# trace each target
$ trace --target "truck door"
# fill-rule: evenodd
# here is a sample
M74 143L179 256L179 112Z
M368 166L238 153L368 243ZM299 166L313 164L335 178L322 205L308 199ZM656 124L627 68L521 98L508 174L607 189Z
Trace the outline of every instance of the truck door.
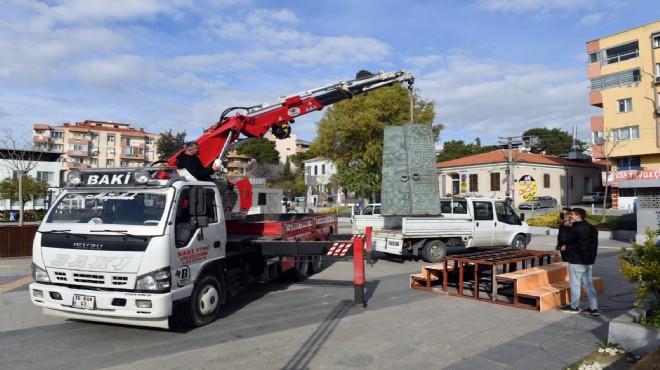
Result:
M474 213L473 223L474 233L474 246L492 246L493 242L495 227L495 223L493 205L491 201L476 201L472 201L472 209Z
M171 258L172 287L173 291L194 283L194 279L207 261L225 256L226 238L226 227L220 214L220 199L217 188L194 186L189 186L181 189L180 194L177 198L173 214L173 224ZM195 199L203 199L204 203L197 206L197 211L192 210L196 205ZM204 194L194 195L202 191Z
M512 236L518 233L520 229L520 224L519 219L511 207L507 206L504 201L497 201L494 203L497 220L495 227L494 245L508 245L512 239Z

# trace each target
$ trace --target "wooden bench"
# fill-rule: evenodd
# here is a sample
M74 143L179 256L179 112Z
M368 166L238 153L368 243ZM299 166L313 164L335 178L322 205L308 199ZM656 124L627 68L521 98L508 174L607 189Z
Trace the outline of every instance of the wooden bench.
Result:
M421 273L411 275L410 288L436 292L443 292L441 286L444 267L444 263L439 263L430 265L424 266ZM447 270L452 271L451 267Z
M564 262L556 262L550 264L497 275L496 280L505 284L513 284L514 294L514 304L518 304L518 298L529 298L535 301L536 308L540 311L545 311L559 306L568 304L570 301L570 289L568 271L568 263ZM599 277L591 277L597 292L601 292L603 288L603 280ZM585 289L581 288L581 296L585 297L587 295Z

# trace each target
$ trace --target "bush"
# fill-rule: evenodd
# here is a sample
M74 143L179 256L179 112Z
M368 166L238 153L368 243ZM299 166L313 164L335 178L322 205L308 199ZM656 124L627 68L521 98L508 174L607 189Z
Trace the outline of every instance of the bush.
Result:
M550 213L546 215L533 217L525 220L530 226L547 227L554 228L558 228L560 223L559 215L560 211Z
M642 245L632 241L632 249L624 248L621 249L622 253L618 257L621 267L620 271L622 275L628 278L631 283L637 283L635 290L635 294L637 298L635 305L639 307L644 307L647 303L651 303L651 306L657 306L660 301L660 248L657 247L655 237L657 233L649 227L646 231L647 239Z

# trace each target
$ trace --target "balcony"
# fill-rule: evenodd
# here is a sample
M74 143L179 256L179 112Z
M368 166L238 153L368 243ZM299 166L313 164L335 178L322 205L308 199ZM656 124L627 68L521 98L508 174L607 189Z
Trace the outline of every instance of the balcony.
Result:
M68 168L69 169L83 169L90 168L90 165L85 163L66 162L64 162L64 167Z
M145 161L143 160L145 159L144 154L129 153L120 153L119 156L121 160L141 161Z
M71 157L89 157L89 151L87 150L83 151L79 150L68 150L66 154Z
M40 135L34 135L33 137L33 141L35 144L38 143L46 143L50 141L50 136Z

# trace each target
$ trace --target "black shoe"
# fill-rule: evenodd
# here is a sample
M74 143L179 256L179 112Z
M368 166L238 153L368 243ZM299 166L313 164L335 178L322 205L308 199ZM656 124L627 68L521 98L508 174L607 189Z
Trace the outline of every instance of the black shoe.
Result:
M566 313L577 313L581 312L579 308L574 308L569 305L565 305L558 308L557 309L558 311Z
M595 309L587 308L584 312L592 316L596 316L600 315L600 311L597 309Z

